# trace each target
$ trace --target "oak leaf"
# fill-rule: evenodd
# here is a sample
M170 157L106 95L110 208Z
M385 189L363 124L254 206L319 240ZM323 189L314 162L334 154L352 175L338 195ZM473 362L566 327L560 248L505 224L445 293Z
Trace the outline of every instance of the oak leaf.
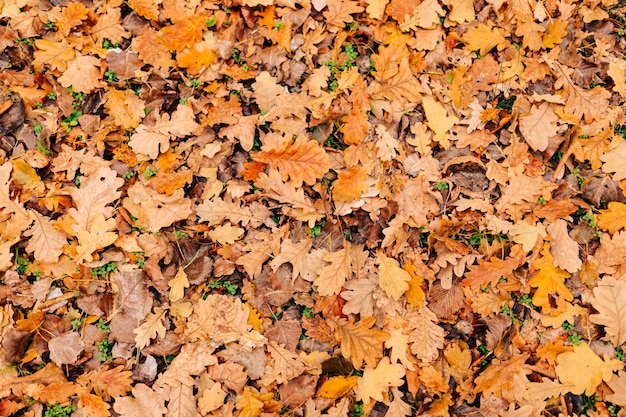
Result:
M310 140L304 136L298 136L294 142L286 141L279 147L268 150L255 153L251 155L253 160L260 162L266 163L271 167L279 171L283 180L290 179L295 186L300 186L303 182L309 185L312 185L327 172L331 164L330 158L323 149L319 145L317 141Z
M139 383L134 386L132 390L133 397L123 397L117 398L113 406L114 410L123 417L162 417L167 410L164 404L164 401L159 394L154 391L145 384Z
M374 297L375 292L379 287L379 282L376 276L371 276L366 279L354 279L349 281L342 287L346 290L341 293L341 297L347 301L342 310L343 314L359 314L364 317L372 316L374 313L375 302Z
M570 391L572 394L579 395L584 394L589 396L593 394L598 386L603 381L610 383L614 371L623 370L623 363L617 359L609 359L605 355L604 360L594 353L587 343L581 341L581 344L573 346L573 351L559 354L557 358L557 364L555 368L556 373L561 383L574 385Z
M548 225L547 230L549 234L553 239L551 243L550 251L554 258L554 265L570 273L575 273L580 270L582 266L582 262L578 255L579 251L579 246L569 235L567 229L567 224L565 220L560 219Z
M382 355L383 344L390 336L388 332L374 329L371 329L377 319L371 316L362 318L356 324L353 317L348 320L340 318L327 318L328 323L334 331L336 339L340 342L342 355L347 359L350 359L355 369L360 369L364 362L371 367Z
M409 273L400 267L398 261L392 258L387 257L381 250L377 255L378 269L379 284L388 296L396 300L397 300L408 290L409 286L408 282L411 281L411 277Z
M29 216L33 218L34 221L30 229L24 232L24 236L30 236L26 249L29 253L33 253L35 258L43 262L48 262L53 263L58 261L63 252L64 247L67 243L67 236L62 232L56 228L49 218L45 217L33 210L29 212Z
M541 252L542 256L536 259L532 264L533 268L538 271L528 282L531 287L537 288L533 296L532 301L534 305L542 307L542 313L552 315L556 315L566 310L567 306L566 302L572 300L573 296L569 289L564 285L564 279L568 278L570 274L554 265L554 258L550 252L550 243L545 243Z
M277 270L279 266L285 263L290 263L292 266L292 283L300 276L309 281L313 280L313 273L307 266L309 259L309 253L312 249L313 239L302 239L297 243L288 238L286 238L282 243L280 247L280 253L276 255L270 264L273 270Z
M128 0L128 6L132 9L139 15L148 19L154 21L158 20L159 14L159 6L162 0Z
M322 296L328 296L334 294L338 294L345 283L352 274L350 250L349 249L349 244L346 240L344 248L334 252L327 253L324 257L324 261L330 263L317 271L317 277L313 279L314 284L317 288L318 293Z
M616 405L622 407L626 407L626 372L620 370L617 376L614 376L607 384L613 392L610 394L606 395L606 399Z
M594 323L604 326L605 333L604 340L608 340L615 346L619 346L626 342L626 283L622 280L617 280L610 276L605 276L593 290L593 296L590 301L597 313L589 315L589 320Z
M44 65L53 70L57 70L63 73L67 68L67 63L71 61L75 55L75 51L65 39L58 42L45 39L37 39L34 44L36 49L34 53L34 60L32 64L36 71L40 72L44 72Z
M597 224L599 228L609 231L610 234L614 234L620 230L626 228L626 204L620 202L610 201L607 208L608 209L600 210L597 220Z
M138 126L144 116L145 102L128 90L109 89L104 96L106 101L104 105L109 115L113 117L117 125L126 130L132 129Z
M428 307L424 307L418 310L411 310L404 316L410 322L410 328L409 339L411 351L416 357L426 363L431 362L438 357L440 348L443 350L445 333L442 327L438 326L438 318Z
M131 34L121 25L121 9L111 7L103 14L99 15L97 22L91 29L90 33L96 42L98 41L102 42L104 39L108 39L113 44L119 43L123 42L123 38L128 38Z
M547 31L543 34L542 45L548 49L554 48L555 46L560 44L565 36L567 36L568 21L560 19L553 19L549 24L548 22Z
M92 394L88 390L84 389L80 389L77 396L78 398L77 408L84 411L87 415L95 417L106 417L110 416L109 410L111 406L100 396Z
M245 227L252 221L259 222L263 220L252 214L249 207L241 205L241 201L225 200L215 196L213 199L205 199L201 204L197 206L196 214L199 216L201 221L208 222L209 227L221 224L226 219L234 224L239 223Z
M531 370L526 367L525 363L528 358L528 354L517 354L510 359L505 361L496 360L475 379L476 385L474 389L474 393L481 393L486 396L493 393L509 401L522 401L525 393L528 380L525 375L531 374Z
M152 232L157 232L162 228L172 225L174 222L186 219L192 213L191 206L191 200L185 197L185 193L183 189L178 189L170 196L158 193L156 191L140 182L137 182L128 189L128 197L124 199L122 205L137 219L136 223Z
M67 68L62 75L58 78L58 82L64 87L71 87L75 92L86 93L91 93L94 89L105 86L101 78L100 60L93 56L86 55L76 52L75 56L68 64Z
M361 167L352 167L345 171L339 172L337 178L333 183L332 195L334 200L340 202L350 202L359 199L363 193L367 192L368 189L366 181L368 177L366 171Z
M388 357L383 357L375 368L366 368L362 377L358 379L358 385L356 391L356 395L357 399L362 401L365 405L369 404L372 400L379 401L384 401L383 395L386 394L391 387L401 387L404 383L403 378L405 374L405 370L403 366L399 364L391 364Z
M184 268L181 266L173 279L168 282L168 286L170 287L169 295L168 297L170 301L175 302L181 300L184 296L185 289L189 287L190 285L189 281L185 272Z
M522 135L526 141L533 150L540 151L546 150L550 142L550 138L556 136L558 132L558 128L557 124L558 118L548 102L544 102L539 106L533 105L528 113L520 115L519 120L519 128Z
M234 243L242 237L245 231L242 228L234 226L230 223L226 223L226 224L215 227L214 229L208 232L209 237L214 241L219 243L223 245L229 245Z
M113 398L120 397L132 389L132 372L127 370L125 371L123 366L119 366L112 369L104 367L97 370L93 370L80 376L76 381L80 385L94 391L97 395L107 401Z
M626 164L623 163L626 159L626 142L621 141L619 145L613 149L601 156L600 159L603 162L602 167L602 171L606 173L614 173L612 178L616 181L620 181L626 178Z

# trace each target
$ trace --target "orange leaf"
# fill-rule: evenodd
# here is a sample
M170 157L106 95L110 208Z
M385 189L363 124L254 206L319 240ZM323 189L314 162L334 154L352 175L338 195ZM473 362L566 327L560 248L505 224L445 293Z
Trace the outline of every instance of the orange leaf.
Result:
M361 167L353 167L339 173L337 179L333 183L332 195L334 200L340 202L350 202L359 199L363 193L367 192L368 187L366 183L367 175L366 171Z
M349 320L331 317L326 320L334 331L336 339L340 342L342 355L346 358L351 360L355 369L360 369L364 361L370 366L377 362L383 353L383 344L391 335L387 332L370 328L375 324L376 318L372 316L363 318L355 324L354 318L350 318Z
M186 48L190 48L194 44L202 40L203 32L208 29L205 24L207 20L206 14L197 14L196 15L188 16L175 22L173 25L167 26L161 29L162 36L158 40L165 48L171 51L181 51Z
M541 253L543 255L532 263L532 267L540 271L529 280L529 286L537 288L531 302L537 306L541 306L543 314L557 315L567 309L567 303L564 301L571 301L573 296L569 289L564 285L564 279L570 277L569 273L554 266L554 259L550 252L550 247L549 243L545 243ZM556 307L552 306L556 303Z
M577 395L584 394L588 396L593 395L596 389L602 381L609 382L613 376L613 372L623 369L623 362L617 359L608 359L605 354L604 360L597 355L589 346L587 343L583 342L579 345L573 346L573 351L559 354L557 358L558 365L555 368L556 374L562 384L572 384L571 393Z
M553 48L561 43L563 39L567 34L568 20L552 19L547 28L547 33L544 34L542 42L543 46L549 49Z
M331 164L330 158L316 140L309 140L303 136L298 136L293 144L289 141L284 142L283 146L266 151L261 151L252 155L252 160L265 163L278 170L284 180L290 179L295 186L300 186L303 182L309 185L312 185L327 172Z
M370 126L368 122L368 118L367 113L353 109L351 109L348 115L343 116L342 119L343 124L340 128L340 132L343 133L343 140L346 144L353 145L357 145L365 140Z
M497 46L499 50L503 50L506 42L506 30L496 27L490 27L481 22L477 27L470 27L462 37L463 42L466 44L469 50L479 50L480 55L484 56L492 49Z
M325 398L336 399L341 397L347 394L353 387L357 385L358 377L356 376L347 377L341 376L338 376L327 379L318 390L318 395Z
M610 234L614 234L620 230L626 228L626 204L613 201L608 203L608 208L605 210L600 210L600 214L598 216L597 225L601 228L610 232Z

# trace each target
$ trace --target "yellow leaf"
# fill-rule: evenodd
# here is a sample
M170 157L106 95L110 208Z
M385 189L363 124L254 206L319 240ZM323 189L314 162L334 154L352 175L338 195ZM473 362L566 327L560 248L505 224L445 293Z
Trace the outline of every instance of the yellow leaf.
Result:
M561 43L564 37L567 36L567 30L568 22L567 20L553 19L548 25L547 32L543 36L542 42L543 46L549 49L553 48Z
M391 364L388 357L383 357L375 369L371 368L366 368L362 376L358 381L358 386L356 395L357 399L362 400L365 405L369 404L373 400L383 402L390 387L398 387L404 384L405 368L399 364Z
M499 51L500 50L504 49L506 41L505 34L506 36L506 30L496 27L490 27L482 23L481 23L476 27L470 27L462 37L463 42L466 44L468 49L474 51L479 50L480 55L484 57L490 50L497 46Z
M347 377L341 376L337 376L329 379L324 382L318 391L318 395L325 398L336 399L341 397L348 393L353 387L357 385L358 377L356 376Z
M411 281L411 277L409 273L400 267L398 261L392 258L387 257L381 250L377 255L379 283L380 286L388 296L396 300L397 300L408 290L409 286L408 282Z
M422 100L422 106L423 106L427 121L427 125L435 134L433 139L441 144L447 150L450 146L450 142L448 136L448 131L460 121L456 116L448 116L447 111L443 105L434 98L426 95Z
M244 229L237 227L232 226L229 222L227 224L217 227L212 230L208 233L210 238L219 243L224 244L232 244L243 236L244 232Z
M247 323L252 327L252 329L260 333L264 332L263 331L263 321L259 312L253 307L249 303L245 303L245 306L248 308L249 312Z
M620 230L626 228L626 204L613 201L608 203L608 208L604 210L600 210L600 214L598 215L597 224L599 228L609 231L610 234L614 234Z
M187 275L182 267L180 267L174 278L168 282L170 288L169 295L169 301L175 302L181 300L184 296L185 287L187 289L190 285Z
M425 294L422 286L424 283L424 278L417 275L417 267L410 260L405 264L404 268L409 274L411 276L411 280L407 283L409 287L405 294L407 301L411 307L418 309L422 307L425 299Z
M529 281L530 286L537 288L532 299L533 304L542 307L542 313L553 315L557 315L567 310L567 303L564 301L571 301L573 296L569 289L564 285L564 279L570 277L569 273L554 266L554 259L550 252L550 247L549 243L545 243L541 252L542 256L534 261L532 265L538 272ZM557 303L555 308L552 303Z
M133 91L126 90L109 89L105 94L104 98L106 99L105 108L109 114L113 117L116 125L121 127L126 130L132 129L138 126L144 116L145 102L135 95Z
M605 356L604 360L591 350L587 343L583 342L579 345L573 347L573 352L565 352L558 355L555 370L560 381L564 384L572 384L571 393L577 395L584 394L588 396L593 395L596 389L602 381L609 382L613 376L613 372L618 371L623 369L623 363L617 359L609 359Z

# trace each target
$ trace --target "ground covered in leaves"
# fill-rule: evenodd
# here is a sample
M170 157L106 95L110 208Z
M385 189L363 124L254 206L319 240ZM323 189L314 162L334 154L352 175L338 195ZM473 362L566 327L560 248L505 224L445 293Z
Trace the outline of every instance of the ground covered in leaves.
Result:
M452 416L625 415L626 271L626 74L625 4L610 0L483 1L457 0L224 0L130 0L126 1L4 0L0 22L0 416L353 416Z

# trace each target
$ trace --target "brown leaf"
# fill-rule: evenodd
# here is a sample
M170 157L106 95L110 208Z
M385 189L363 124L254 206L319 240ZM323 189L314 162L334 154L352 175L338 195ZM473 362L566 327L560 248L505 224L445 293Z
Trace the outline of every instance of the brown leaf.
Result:
M52 338L48 342L48 347L50 351L50 359L59 366L76 362L79 356L85 347L85 345L80 336L77 332L70 332L62 336Z

